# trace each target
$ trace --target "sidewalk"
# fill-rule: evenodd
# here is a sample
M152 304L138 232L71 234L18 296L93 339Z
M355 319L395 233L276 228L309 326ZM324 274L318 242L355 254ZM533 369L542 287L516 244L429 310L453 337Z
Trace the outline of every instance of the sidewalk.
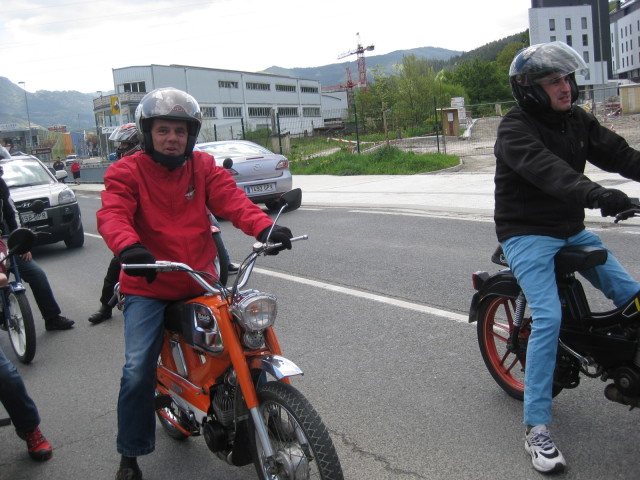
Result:
M492 218L494 204L493 193L494 187L492 170L485 167L475 171L467 166L463 168L456 168L441 172L428 174L403 175L354 176L309 175L294 175L293 180L293 187L303 189L303 206L335 206L363 208L416 210L424 212L461 214ZM640 183L628 180L616 174L607 173L588 165L586 173L592 180L606 187L620 189L632 197L640 198ZM608 224L612 223L612 218L601 218L599 210L586 210L587 221ZM103 184L69 185L76 191L102 191ZM485 161L485 165L491 162L491 158Z

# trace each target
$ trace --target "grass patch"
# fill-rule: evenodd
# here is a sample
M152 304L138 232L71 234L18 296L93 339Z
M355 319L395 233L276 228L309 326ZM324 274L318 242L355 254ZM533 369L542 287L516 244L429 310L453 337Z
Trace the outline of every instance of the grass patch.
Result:
M292 174L311 175L337 175L341 176L358 175L407 175L435 171L451 167L459 164L459 157L451 155L437 154L418 154L411 152L405 152L392 146L391 148L381 148L371 153L353 153L343 150L330 155L311 158L307 159L290 161L290 169Z

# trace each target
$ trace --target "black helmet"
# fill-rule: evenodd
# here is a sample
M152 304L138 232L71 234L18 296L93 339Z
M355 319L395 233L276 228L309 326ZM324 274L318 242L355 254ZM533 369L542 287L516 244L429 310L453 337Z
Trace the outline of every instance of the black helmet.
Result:
M201 125L201 115L200 108L196 100L191 95L175 88L170 87L155 89L144 96L135 111L136 126L142 136L144 149L149 154L153 154L153 145L150 131L153 120L157 118L171 120L186 121L188 126L188 139L185 152L185 157L190 157L197 139Z
M533 45L522 50L514 57L509 70L510 83L513 95L518 104L526 110L546 110L550 108L550 99L538 82L543 78L553 73L558 73L562 75L568 75L571 87L571 98L573 103L578 99L579 91L575 78L575 74L584 75L588 74L588 68L581 56L567 44L559 41Z
M127 123L116 128L109 137L109 140L119 144L116 150L116 157L119 159L124 156L130 155L141 149L138 131L135 123Z

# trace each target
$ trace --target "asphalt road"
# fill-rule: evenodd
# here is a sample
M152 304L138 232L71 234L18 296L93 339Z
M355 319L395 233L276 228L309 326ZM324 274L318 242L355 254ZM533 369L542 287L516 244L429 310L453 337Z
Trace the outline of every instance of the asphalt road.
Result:
M279 315L276 327L285 355L306 371L304 376L293 381L319 412L330 431L348 479L396 480L433 479L539 479L522 447L521 404L504 394L491 379L478 352L475 328L464 321L472 292L470 274L478 269L494 269L488 258L495 244L492 222L481 219L448 218L415 211L317 206L309 206L285 215L281 221L297 234L309 233L309 241L296 243L293 250L261 261L252 283L279 298ZM17 365L43 416L42 429L54 446L54 459L40 465L27 458L24 445L9 428L0 428L0 478L47 480L78 479L113 479L119 461L115 448L115 409L122 359L121 314L98 326L90 326L86 320L96 307L102 278L111 255L95 231L94 213L100 204L97 195L81 195L86 235L85 248L70 251L59 245L38 248L34 255L47 271L64 314L76 320L78 326L70 332L45 332L42 323L38 323L38 350L32 366ZM632 479L640 466L636 448L640 440L635 412L603 399L603 382L586 378L578 389L564 392L554 401L554 435L569 463L569 469L557 479ZM252 479L256 476L251 466L239 469L227 466L208 451L201 437L178 444L158 429L156 452L139 460L146 479ZM634 250L635 231L632 227L599 228L606 241L636 276L640 276L640 265ZM223 222L223 234L235 262L248 254L252 240ZM0 334L0 347L12 358L7 336Z

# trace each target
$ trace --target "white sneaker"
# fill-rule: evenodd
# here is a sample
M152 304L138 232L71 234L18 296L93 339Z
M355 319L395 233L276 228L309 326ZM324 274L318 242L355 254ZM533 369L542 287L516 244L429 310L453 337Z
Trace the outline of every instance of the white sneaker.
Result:
M561 453L554 444L550 436L550 432L545 425L539 425L531 428L525 439L525 450L531 455L533 467L538 471L544 473L548 473L562 471L566 465L566 461Z

